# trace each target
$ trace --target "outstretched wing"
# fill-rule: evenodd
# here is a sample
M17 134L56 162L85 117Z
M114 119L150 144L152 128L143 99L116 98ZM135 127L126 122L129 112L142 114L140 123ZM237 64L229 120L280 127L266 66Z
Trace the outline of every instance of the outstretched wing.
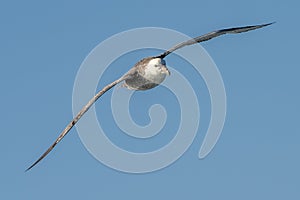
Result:
M233 34L245 32L261 28L273 24L274 22L272 23L265 24L250 26L240 27L224 29L216 31L211 32L206 34L189 40L178 44L174 46L168 50L156 57L158 58L162 58L162 59L168 55L176 50L181 48L185 46L191 45L197 43L203 42L219 36L225 34Z
M25 170L27 171L29 170L42 160L43 158L47 156L47 155L63 138L72 128L78 121L101 96L106 92L117 84L121 82L126 79L126 76L124 76L119 79L111 83L106 86L93 97L79 112L74 119L70 122L51 146L47 149L45 153L41 155L39 159L38 159L29 167Z

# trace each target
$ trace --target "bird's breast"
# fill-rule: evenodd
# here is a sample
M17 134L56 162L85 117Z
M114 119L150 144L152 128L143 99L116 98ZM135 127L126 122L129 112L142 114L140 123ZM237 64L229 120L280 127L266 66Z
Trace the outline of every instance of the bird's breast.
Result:
M147 90L155 87L162 83L166 77L167 73L163 70L162 70L157 67L150 67L146 66L143 72L140 72L136 71L136 73L125 80L124 86L129 89L132 90Z
M162 83L166 77L167 74L163 71L161 67L153 66L147 66L145 69L144 78L150 81L151 82L158 84Z

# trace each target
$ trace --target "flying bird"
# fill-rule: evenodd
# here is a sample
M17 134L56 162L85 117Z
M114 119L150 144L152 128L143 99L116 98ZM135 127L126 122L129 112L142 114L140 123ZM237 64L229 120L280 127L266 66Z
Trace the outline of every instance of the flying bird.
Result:
M219 36L226 34L235 34L249 31L261 28L273 24L273 23L264 24L251 26L238 27L218 30L194 38L183 42L176 45L167 50L161 54L157 56L148 57L144 58L138 62L126 73L121 77L106 86L95 95L79 112L72 121L68 124L55 141L31 166L25 170L28 171L43 159L64 137L97 100L105 93L120 82L124 82L123 86L130 90L148 90L157 86L164 81L167 75L171 75L166 65L164 58L173 52L183 47L206 41Z

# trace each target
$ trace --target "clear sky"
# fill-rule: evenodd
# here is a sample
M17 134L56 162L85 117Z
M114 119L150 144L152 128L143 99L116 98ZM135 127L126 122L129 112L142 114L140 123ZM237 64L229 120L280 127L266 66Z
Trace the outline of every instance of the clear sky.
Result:
M299 78L300 71L299 64L299 1L294 0L282 1L260 0L242 1L237 0L185 1L124 1L101 3L101 1L13 1L0 2L0 40L1 70L0 76L1 102L1 146L0 199L147 199L299 199L300 177L299 143L300 139L299 116L300 107ZM61 142L47 158L29 172L23 172L54 140L72 117L72 95L75 78L81 64L90 51L102 41L117 33L138 27L162 27L176 30L192 37L214 30L229 27L274 22L278 22L267 28L239 35L223 36L202 44L218 66L225 85L227 97L227 117L221 137L214 149L205 159L199 160L197 155L208 124L210 107L209 96L200 76L197 96L201 99L201 120L199 132L193 143L181 158L167 168L147 174L130 174L117 171L102 164L90 155L82 143L75 129ZM105 123L104 128L112 131L110 137L116 144L133 151L141 151L154 150L157 146L161 146L173 137L168 131L178 127L178 116L172 113L177 107L176 101L165 107L167 112L171 112L160 139L156 137L152 138L155 142L144 145L145 141L129 141L115 125L111 118L110 101L111 92L108 92L96 105L99 120ZM154 97L160 97L163 105L171 102L172 96L161 87L150 91L137 93L131 104L131 113L137 124L146 125L149 121L147 110L154 101ZM152 55L160 51L145 50L124 55L109 68L104 79L99 82L98 88L115 79L122 73L126 71L143 56ZM166 57L166 62L184 74L193 74L186 65L175 56Z

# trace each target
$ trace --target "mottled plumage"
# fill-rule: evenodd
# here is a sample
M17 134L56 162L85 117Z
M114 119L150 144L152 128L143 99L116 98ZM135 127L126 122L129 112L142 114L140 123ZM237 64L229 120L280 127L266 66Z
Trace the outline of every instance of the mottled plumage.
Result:
M167 68L164 60L160 58L150 57L148 57L141 60L137 63L135 65L132 69L127 72L125 80L123 86L131 90L147 90L157 86L158 85L165 79L166 75L167 75L171 74Z

